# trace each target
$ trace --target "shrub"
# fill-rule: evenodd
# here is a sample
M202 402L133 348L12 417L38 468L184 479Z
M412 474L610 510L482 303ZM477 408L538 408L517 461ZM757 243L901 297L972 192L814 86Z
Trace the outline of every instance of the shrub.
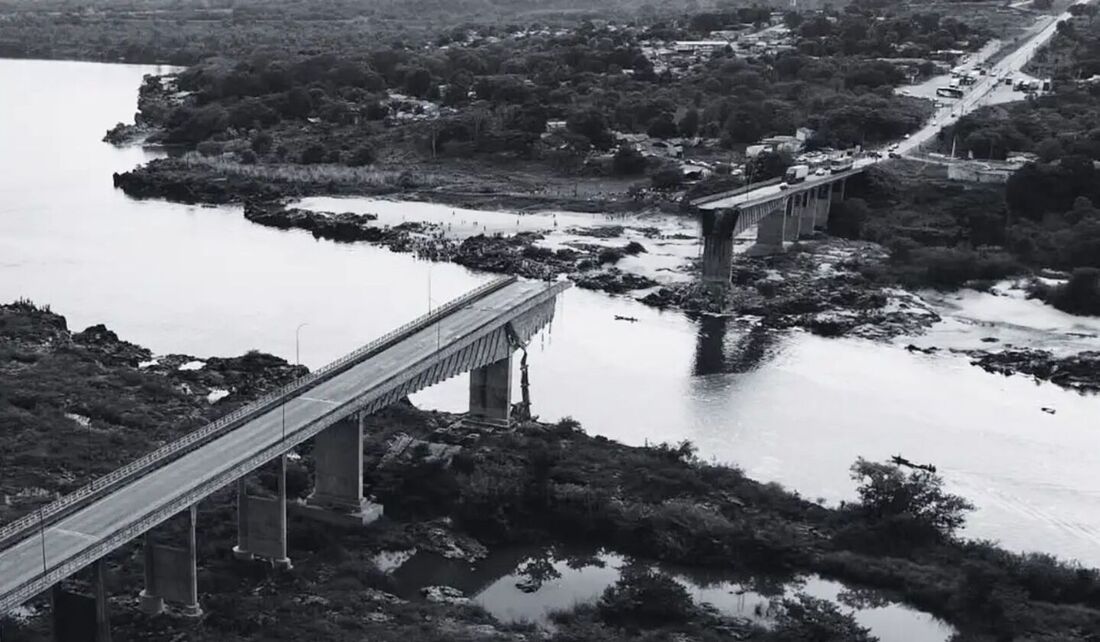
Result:
M1062 285L1050 289L1046 294L1045 299L1056 308L1072 314L1100 315L1100 269L1094 268L1079 268L1074 270L1068 282Z
M616 153L613 159L612 166L613 172L617 175L636 175L641 174L645 171L646 163L645 158L635 148L628 146L622 146Z
M860 500L857 509L872 523L887 524L895 534L911 534L912 538L922 539L923 534L949 539L965 522L965 513L974 509L973 505L964 498L944 492L942 477L925 470L912 470L905 474L898 465L872 462L859 458L851 468L851 477L859 483L857 490Z
M843 613L832 603L800 593L794 599L785 599L774 629L768 635L766 639L787 642L871 642L878 639L870 635L869 629L859 626L851 616Z
M642 566L632 565L623 568L619 581L605 590L597 605L600 616L610 624L629 625L651 628L690 620L696 609L693 600L685 588L667 575Z
M300 160L301 164L315 164L322 163L325 158L325 148L319 144L311 144L301 153Z
M364 144L356 149L348 160L348 164L356 167L370 165L374 163L376 159L375 151L372 146Z

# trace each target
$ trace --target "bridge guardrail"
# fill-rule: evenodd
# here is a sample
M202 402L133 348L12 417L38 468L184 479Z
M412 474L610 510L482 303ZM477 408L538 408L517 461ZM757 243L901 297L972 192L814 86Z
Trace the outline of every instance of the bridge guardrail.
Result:
M761 188L777 184L781 182L783 178L774 178L745 185L734 189L703 196L692 200L690 204L695 207L727 198L751 192Z
M334 374L338 371L374 352L418 328L450 314L458 308L515 282L516 276L508 276L488 282L418 318L397 328L307 375L281 387L246 405L104 476L98 478L69 494L0 528L0 551L13 539L20 539L23 532L41 526L86 502L93 501L98 494L172 457L187 451L221 434L242 420L264 412L276 406L292 393L305 389Z

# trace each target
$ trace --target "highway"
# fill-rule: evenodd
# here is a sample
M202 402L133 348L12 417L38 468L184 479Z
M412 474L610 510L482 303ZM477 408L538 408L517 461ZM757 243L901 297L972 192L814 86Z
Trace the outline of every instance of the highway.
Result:
M386 392L406 382L416 380L439 361L440 350L487 335L532 305L549 300L566 285L516 281L472 302L346 370L206 444L45 527L40 537L36 532L0 552L0 615L29 597L16 593L20 586L43 575L43 566L51 569L114 537L131 525L168 508L204 484L217 481L221 487L233 480L225 477L267 448L280 448L280 443L313 426L335 410L354 411L363 406L361 396L372 391Z
M903 156L911 153L924 143L932 139L946 126L955 122L962 116L980 107L987 96L998 88L999 83L1019 72L1043 45L1056 33L1057 23L1071 17L1068 11L1055 18L1043 18L1047 23L994 66L990 73L980 77L978 82L971 86L962 99L938 109L924 127L905 138L875 151L881 154L880 158L866 156L855 160L854 168L860 170L875 163L888 161L890 152ZM787 191L776 184L701 205L705 209L717 209L751 205L775 199ZM800 191L809 186L835 180L835 175L820 176L812 174L796 186ZM969 64L977 64L981 60L974 60Z

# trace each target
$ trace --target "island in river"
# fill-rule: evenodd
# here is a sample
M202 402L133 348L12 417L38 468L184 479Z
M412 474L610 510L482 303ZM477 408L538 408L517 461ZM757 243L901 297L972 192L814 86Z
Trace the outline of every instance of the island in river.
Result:
M219 492L200 505L200 593L208 614L201 620L142 616L133 597L141 588L139 544L131 543L108 557L114 627L124 639L271 639L273 625L289 638L360 639L651 639L674 634L700 640L875 639L835 604L809 596L777 597L773 613L763 621L730 616L698 603L659 564L675 563L754 576L760 584L780 585L799 575L816 574L840 580L869 599L901 602L928 612L973 639L1087 640L1100 626L1100 573L1041 555L1022 555L954 537L967 502L942 491L938 478L926 471L860 461L853 469L856 483L891 494L891 509L861 491L862 501L831 509L771 484L760 484L734 469L696 460L690 443L631 447L589 435L572 419L549 424L529 420L503 432L463 427L458 416L418 409L404 401L370 418L364 440L365 490L385 505L386 519L367 528L336 529L295 518L290 525L291 572L238 562L229 553L235 534L233 492ZM1 520L9 520L304 373L304 368L258 352L231 359L157 356L100 326L72 333L62 316L24 300L0 307L0 416L9 433L0 449ZM454 587L422 586L413 599L399 588L384 554L415 550L472 560L521 544L617 553L629 561L597 600L551 615L552 627L500 622ZM47 637L48 619L38 603L2 623L5 640L38 640ZM288 471L288 493L303 498L312 486L313 461L309 447L301 448ZM554 572L536 559L523 568L524 583L533 591ZM252 483L257 493L273 490L274 477L261 470ZM904 496L919 486L921 498Z

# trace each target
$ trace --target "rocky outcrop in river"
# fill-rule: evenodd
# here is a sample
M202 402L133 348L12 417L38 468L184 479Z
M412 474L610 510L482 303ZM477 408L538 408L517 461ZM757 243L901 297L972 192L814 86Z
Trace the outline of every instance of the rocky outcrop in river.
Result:
M1087 351L1067 356L1055 356L1051 351L1028 349L1008 349L998 352L971 351L972 363L992 373L1008 375L1020 373L1032 376L1040 380L1049 381L1063 387L1084 391L1100 392L1100 352Z

